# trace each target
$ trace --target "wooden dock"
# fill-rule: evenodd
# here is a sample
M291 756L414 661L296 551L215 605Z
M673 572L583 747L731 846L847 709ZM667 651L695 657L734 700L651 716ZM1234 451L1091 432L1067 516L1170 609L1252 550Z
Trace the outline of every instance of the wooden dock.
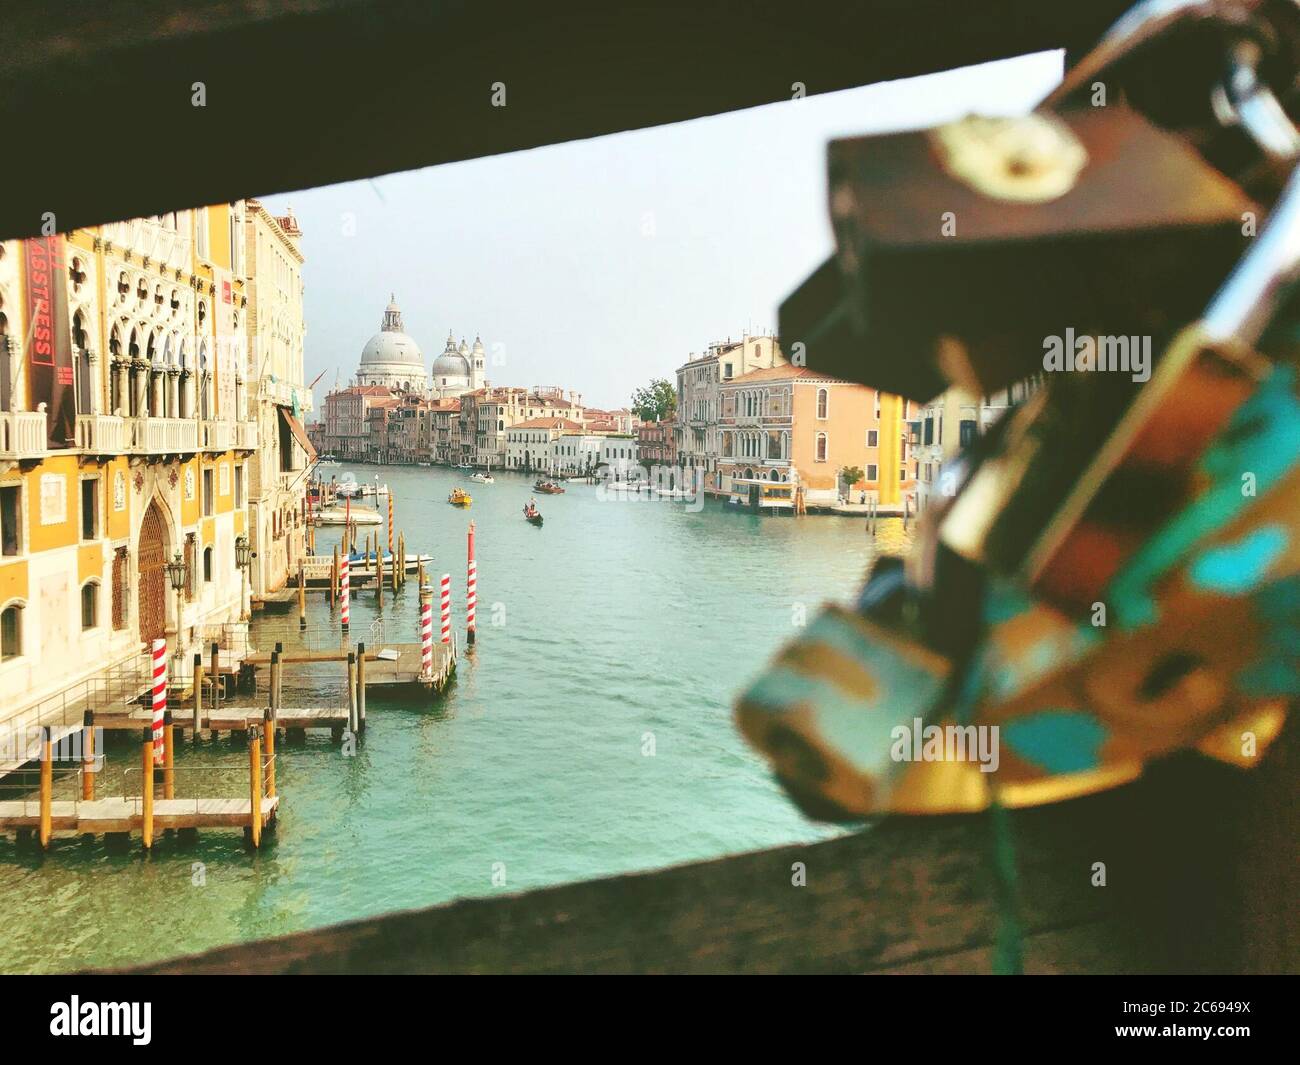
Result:
M142 831L144 814L142 797L119 797L88 800L58 800L50 802L49 825L53 831L79 835L94 834L134 833ZM152 816L154 829L243 828L251 825L251 799L217 798L154 799ZM0 829L14 831L39 830L41 826L41 804L38 799L0 801ZM261 801L261 824L263 828L273 822L279 805L279 796L264 796Z
M97 772L94 730L88 727L80 766L62 769L60 776L75 778L79 798L54 800L54 761L51 729L43 729L39 767L39 785L34 796L0 800L0 830L14 831L22 841L35 834L42 849L48 849L56 834L125 836L138 831L145 851L151 849L159 831L210 828L241 828L249 845L259 847L265 829L274 825L279 806L276 784L275 728L268 721L265 731L254 722L248 729L248 787L242 796L210 796L176 798L175 727L170 712L165 713L160 748L156 747L152 724L139 726L141 737L140 761L135 772L140 784L140 795L101 798L95 794ZM227 772L223 767L192 767L190 773ZM161 795L156 795L156 777L161 779Z

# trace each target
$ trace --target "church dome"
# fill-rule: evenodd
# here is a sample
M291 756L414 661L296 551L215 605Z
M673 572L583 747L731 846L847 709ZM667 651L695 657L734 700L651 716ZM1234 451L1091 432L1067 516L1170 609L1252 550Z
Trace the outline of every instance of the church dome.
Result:
M432 374L436 380L455 377L468 379L470 375L470 366L468 360L457 348L453 338L450 334L443 352L433 361Z
M421 350L415 341L403 331L402 315L396 303L393 299L386 309L380 332L372 336L363 348L360 361L362 368L372 367L380 369L390 365L405 370L416 366L423 372L423 359Z
M360 361L362 367L378 364L396 364L422 368L423 364L421 351L415 341L405 333L391 332L380 332L371 337L363 349Z
M427 392L428 382L421 351L415 340L404 331L401 311L393 297L385 310L380 331L371 337L364 346L355 378L358 385L383 387L395 390L423 394Z

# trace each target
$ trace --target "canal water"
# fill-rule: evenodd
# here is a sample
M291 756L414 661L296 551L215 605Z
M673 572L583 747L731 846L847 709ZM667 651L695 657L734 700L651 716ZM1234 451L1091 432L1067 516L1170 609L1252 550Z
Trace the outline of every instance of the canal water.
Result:
M362 481L379 476L394 489L396 520L409 548L435 555L430 574L452 573L455 631L462 637L467 523L477 521L478 647L462 656L456 681L437 702L368 701L368 728L355 756L346 756L325 736L278 749L279 825L257 854L245 851L239 831L209 830L192 843L164 837L145 858L135 837L127 850L107 847L103 839L59 839L47 855L0 836L0 971L37 972L134 963L411 907L694 861L737 851L822 838L834 831L803 819L734 730L730 706L736 692L823 601L849 599L879 547L902 548L900 523L884 521L874 545L862 519L824 516L761 518L712 501L697 510L678 503L611 498L594 486L573 484L564 496L538 496L545 527L536 530L521 517L531 480L500 472L494 485L471 485L473 508L462 512L444 501L461 474L437 467L343 467ZM225 741L178 748L178 795L247 793L247 747ZM286 667L284 705L338 705L344 696L341 666ZM413 578L400 595L385 594L382 635L389 641L414 641L418 599ZM100 795L138 791L136 746L125 739L110 744ZM258 647L298 641L296 609L287 615L258 615L252 635ZM309 641L338 641L338 628L322 592L309 593ZM371 590L352 596L351 639L366 639L379 615ZM321 528L316 548L326 554L338 535Z

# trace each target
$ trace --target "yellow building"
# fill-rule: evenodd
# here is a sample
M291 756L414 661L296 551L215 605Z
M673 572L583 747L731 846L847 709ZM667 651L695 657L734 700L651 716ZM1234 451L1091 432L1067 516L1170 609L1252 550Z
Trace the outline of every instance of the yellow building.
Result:
M247 533L248 459L257 446L256 425L247 420L247 362L242 231L244 206L222 205L0 245L0 633L0 722L47 720L62 697L107 672L131 669L154 637L164 637L187 673L194 648L212 639L230 640L246 613L235 543ZM181 589L173 589L168 563L180 562Z
M261 447L250 463L249 533L252 553L250 572L253 595L258 596L283 588L305 554L305 488L314 453L301 421L312 409L311 391L303 384L304 333L301 231L291 211L282 217L273 217L259 201L249 199L245 206L245 265L248 278L248 334L251 340L249 386L252 417L256 420Z

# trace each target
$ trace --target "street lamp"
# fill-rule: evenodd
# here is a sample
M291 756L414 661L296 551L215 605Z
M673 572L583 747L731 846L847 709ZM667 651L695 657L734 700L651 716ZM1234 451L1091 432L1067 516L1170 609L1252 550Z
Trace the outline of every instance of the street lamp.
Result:
M252 555L248 538L243 535L236 537L235 546L235 556L237 565L241 571L241 620L247 621L249 617L245 604L246 598L247 572L250 565Z
M187 567L181 552L177 549L172 560L165 565L165 569L173 589L176 593L177 612L176 621L176 636L175 655L179 661L182 656L182 593L186 583Z

